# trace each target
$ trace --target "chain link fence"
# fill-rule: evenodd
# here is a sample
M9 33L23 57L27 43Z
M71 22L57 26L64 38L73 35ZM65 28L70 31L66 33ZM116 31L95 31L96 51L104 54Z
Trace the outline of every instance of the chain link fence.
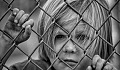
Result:
M26 54L22 49L17 46L20 46L15 43L15 42L19 36L23 33L25 29L23 28L22 28L19 33L17 37L13 38L11 37L13 36L11 36L1 29L0 30L1 32L9 38L11 39L13 44L12 45L7 51L1 59L0 62L0 66L1 64L0 68L4 68L3 67L8 70L9 70L9 67L5 64L9 58L16 48L20 50L18 51L21 51L24 55L28 57L28 61L25 65L23 69L24 70L24 69L29 63L33 63L32 64L37 66L40 70L44 70L40 67L38 67L40 66L36 64L31 57L34 53L39 47L42 43L47 44L45 45L57 54L58 54L60 53L56 53L48 44L43 41L45 40L41 40L41 41L32 52L30 55ZM91 27L97 32L102 28L102 26L104 26L106 22L109 18L111 18L118 22L119 24L120 22L120 21L113 16L111 14L112 11L117 4L119 4L119 0L116 1L113 6L109 9L108 9L101 4L96 0L92 0L89 5L87 6L85 10L91 5L91 3L96 2L106 10L108 11L109 15L103 23L103 25L97 30L93 27L87 23L85 24L87 24ZM55 22L56 20L50 15L52 14L48 14L40 5L40 1L38 0L32 0L35 2L35 6L34 8L30 13L29 19L37 9L39 9L43 11L50 17L54 20L53 23L54 24L55 24L59 27L64 31L65 31L65 29L61 27L56 23ZM90 44L87 48L87 49L82 49L85 53L81 60L79 60L79 61L75 67L73 68L66 63L61 59L58 57L60 56L57 56L53 63L52 63L48 69L49 70L53 65L57 59L59 59L64 63L69 67L74 70L81 62L85 57L87 57L92 60L93 57L89 56L89 54L87 54L87 51L89 47L90 46ZM2 21L6 15L10 12L12 12L13 7L14 8L13 4L15 0L7 1L8 0L3 0L3 2L7 5L7 9L5 13L1 15L3 16L0 17L0 22L2 22ZM98 34L96 37L96 38L99 37L106 43L107 43L112 47L113 47L114 50L108 58L107 58L105 63L108 62L111 57L115 54L120 57L120 55L118 51L116 51L116 49L120 41L119 41L115 44L113 45L108 42ZM65 4L76 13L80 15L83 15L79 13L69 4L69 2L68 4L66 0L64 0ZM37 30L32 29L33 34L34 33L42 39L42 37L46 34L47 30L45 33L44 32L42 36L35 31ZM77 23L73 30L75 29L75 28L78 24ZM83 47L81 47L76 43L81 49ZM50 27L53 25L51 24L52 25L48 27ZM70 31L69 35L71 33ZM89 43L91 44L93 42ZM59 51L60 52L62 49Z

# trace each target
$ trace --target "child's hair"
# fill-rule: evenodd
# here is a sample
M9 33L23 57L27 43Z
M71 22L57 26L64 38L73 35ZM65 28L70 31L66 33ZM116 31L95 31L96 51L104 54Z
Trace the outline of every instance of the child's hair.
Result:
M91 4L87 9L86 8L91 1L93 0L67 0L68 3L82 15L82 17L81 16L77 14L75 18L71 16L76 14L74 12L71 8L68 7L64 1L65 0L48 0L44 6L43 7L43 8L51 17L47 15L44 11L41 10L40 13L38 26L38 30L37 30L40 35L43 35L42 40L39 36L38 39L40 43L43 40L45 43L40 46L39 49L39 55L40 59L44 60L49 61L49 57L55 57L55 53L49 48L44 44L47 43L50 47L54 49L54 40L55 34L54 36L53 31L55 31L56 25L54 23L58 23L59 25L63 25L59 23L61 22L65 23L64 24L71 21L73 19L77 19L76 23L82 18L87 22L88 22L88 24L86 23L85 31L83 32L86 32L89 37L90 35L91 41L99 34L99 36L103 37L106 41L112 44L112 30L111 21L110 19L106 21L104 25L103 24L104 20L105 21L109 14L107 10L106 10L96 2L94 0ZM104 41L99 37L97 37L92 44L89 49L90 49L91 54L89 55L93 55L97 54L101 56L101 57L105 59L111 54L112 50L113 50L111 46ZM107 8L108 8L108 6L105 0L97 0L100 4ZM101 28L97 33L96 31L101 27ZM84 13L82 12L86 9L86 11ZM95 27L96 30L94 30ZM85 42L86 41L82 42L85 43ZM103 25L102 27L100 26ZM55 18L55 22L54 21ZM94 28L92 28L93 26ZM89 26L90 25L92 26Z

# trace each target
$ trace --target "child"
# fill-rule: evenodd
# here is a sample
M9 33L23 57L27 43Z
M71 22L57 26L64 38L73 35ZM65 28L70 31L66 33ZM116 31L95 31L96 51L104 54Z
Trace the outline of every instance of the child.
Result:
M73 67L76 70L102 70L117 70L113 64L112 63L112 58L106 63L105 59L107 59L112 52L113 48L103 40L99 37L96 37L99 35L110 43L112 44L112 35L111 20L109 20L100 28L100 27L106 19L108 16L108 12L101 6L96 2L92 2L90 6L86 9L87 5L93 0L68 0L67 3L68 3L76 10L71 9L63 0L48 0L44 6L43 7L43 8L47 13L51 15L51 17L44 12L42 10L40 13L37 32L44 37L38 37L38 41L40 42L44 42L44 44L40 45L39 50L39 56L40 60L32 60L39 66L36 66L30 62L27 66L26 63L30 61L26 61L12 65L9 70L23 70L21 69L30 70L39 70L41 69L46 70L50 67L51 70L72 70ZM30 19L26 21L26 19L28 19L29 14L27 14L22 10L16 8L12 10L14 11L13 12L9 18L7 23L5 26L4 30L10 34L14 39L22 28L25 28L25 31L16 41L17 44L21 43L25 41L29 38L31 33L31 29L34 24L34 20ZM2 35L0 41L1 39L1 46L5 47L10 46L9 42L12 41L4 35ZM106 2L103 0L98 0L99 4L100 3L106 7L108 7ZM50 47L46 46L49 45ZM52 66L50 65L53 64Z

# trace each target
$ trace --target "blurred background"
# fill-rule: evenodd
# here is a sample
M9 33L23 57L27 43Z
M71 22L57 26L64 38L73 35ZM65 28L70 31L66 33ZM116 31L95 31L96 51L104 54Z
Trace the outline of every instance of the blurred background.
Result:
M13 8L18 8L25 11L27 13L29 13L35 8L36 4L35 0L14 0L14 1L12 5ZM36 34L32 33L31 37L30 38L30 39L23 43L18 46L27 54L30 55L36 46L38 45L37 36ZM22 52L20 52L17 48L10 57L7 62L6 65L9 66L15 63L23 61L27 59L27 55L26 57ZM113 27L113 35L114 45L118 40L119 38L120 40L119 35L120 35L119 28L120 28L118 23L112 19L113 24L114 22ZM8 4L7 4L2 0L0 0L0 18L2 17L5 12L6 12L8 8ZM35 20L35 24L33 28L36 32L37 24L38 17L40 10L41 9L37 9L30 18L34 19ZM119 4L120 6L119 2L113 10L112 13L116 19L119 19L120 17L120 15L118 15L120 11L120 9ZM2 30L5 24L7 19L11 12L7 13L7 14L0 23L0 27ZM108 1L109 6L112 7L114 4L116 0L105 0ZM38 51L36 51L32 56L33 59L38 59ZM40 0L40 4L42 7L47 0ZM13 0L5 0L9 3ZM118 45L117 49L119 53L120 52L119 49L120 49ZM116 56L117 57L116 60L117 60L120 58ZM4 70L6 70L5 67ZM117 64L119 63L114 63Z

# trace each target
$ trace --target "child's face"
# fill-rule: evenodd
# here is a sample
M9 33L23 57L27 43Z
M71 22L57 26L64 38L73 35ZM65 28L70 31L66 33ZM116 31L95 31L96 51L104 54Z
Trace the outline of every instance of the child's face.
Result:
M84 51L72 41L70 40L69 40L62 50L59 55L60 59L61 59L65 61L67 63L72 67L74 67L84 55ZM87 25L83 22L80 22L76 28L75 28L71 34L71 39L75 41L77 43L84 49L85 49L90 42L90 37L86 35L88 34L85 32L84 31L84 30L86 26ZM62 47L68 39L69 39L67 35L64 31L59 28L56 28L54 32L55 36L54 42L55 48L53 49L57 52L59 52ZM71 69L58 59L55 63L54 66L57 70L69 70ZM69 22L66 22L65 25L63 23L62 27L64 27L68 32L72 32L70 31L72 30L74 25L76 24L77 20L78 19L74 19ZM85 70L88 65L90 64L90 61L86 56L82 61L79 66L79 70ZM50 60L52 63L55 59L56 58L50 58ZM74 17L77 15L71 15Z

